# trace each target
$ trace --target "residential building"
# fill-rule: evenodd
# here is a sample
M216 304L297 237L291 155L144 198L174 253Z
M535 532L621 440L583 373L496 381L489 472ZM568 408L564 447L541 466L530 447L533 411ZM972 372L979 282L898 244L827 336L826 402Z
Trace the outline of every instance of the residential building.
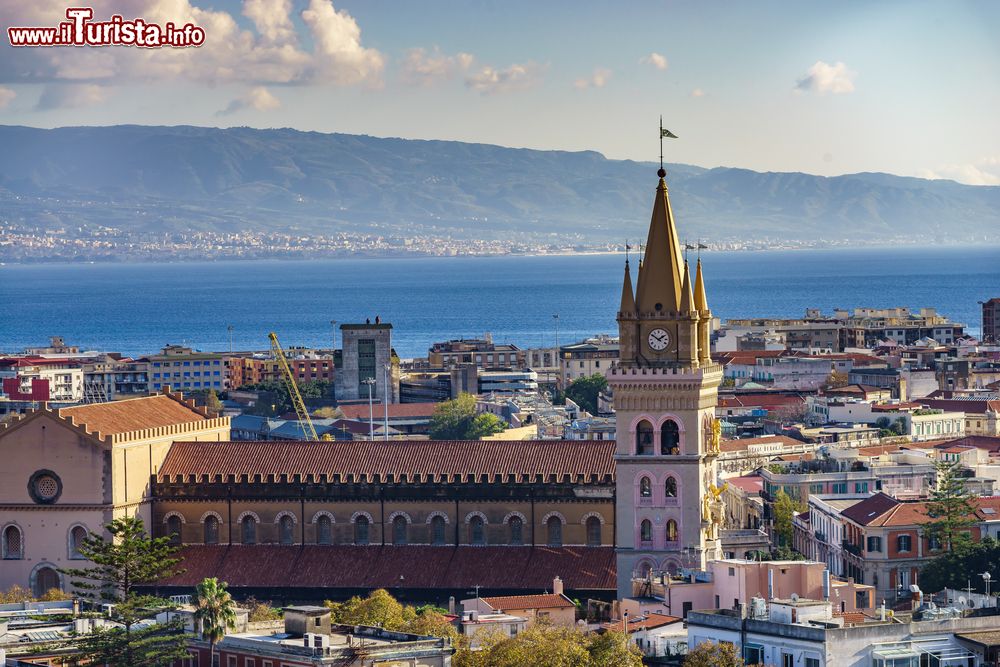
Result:
M520 369L528 366L525 351L512 344L496 344L488 333L483 339L457 339L433 344L428 353L428 365L433 368L449 369L462 364L472 364L481 369L507 368Z
M647 659L668 658L679 658L687 653L687 632L682 618L654 612L635 614L624 611L622 620L603 624L600 630L622 632L626 633L629 639L642 653Z
M551 594L479 597L462 600L462 607L465 612L473 611L482 614L492 614L503 613L526 619L529 625L539 621L560 627L573 628L576 624L576 604L564 594L562 578L556 577L552 583Z
M981 338L983 341L995 344L1000 343L1000 297L995 297L981 303L982 311L981 323L982 327Z
M619 357L619 346L618 339L606 336L601 336L559 347L562 387L565 387L574 380L596 374L605 374L612 366Z
M66 404L81 402L84 398L84 375L80 361L71 358L49 359L38 357L9 357L0 360L0 378L4 394L8 400L26 400L21 396L28 395L32 401L51 401Z
M331 622L329 609L321 606L298 605L285 608L283 627L280 623L275 627L227 634L215 646L217 665L229 667L368 667L374 665L417 665L431 667L449 667L454 650L448 639L386 630L380 627L339 625ZM207 666L213 665L209 642L193 637L188 640L188 659L173 662L174 667Z
M369 320L362 324L341 324L342 354L335 361L335 394L338 402L342 403L372 399L382 402L399 403L399 361L391 345L392 324L382 322L377 315L374 324Z
M214 443L229 438L229 417L216 417L173 393L58 409L41 408L0 425L0 449L6 462L0 469L0 533L3 539L3 565L0 569L0 590L18 584L41 596L50 588L69 590L67 581L59 568L87 566L78 552L84 538L114 519L137 514L150 526L152 494L149 478L157 472L172 442L178 439Z
M179 345L168 345L158 354L148 356L148 393L157 393L168 387L175 390L192 391L207 390L224 391L230 389L230 356L224 353L195 351L191 348Z
M508 637L514 637L527 629L528 619L500 612L496 613L481 613L477 611L463 612L459 623L459 632L464 636L469 638L469 646L471 650L478 650L482 645L483 639L490 639L498 635Z
M919 585L919 570L926 562L942 553L940 541L928 536L924 528L930 520L925 501L902 501L882 493L878 493L841 511L844 522L844 550L845 572L857 581L875 586L880 597L891 600L907 596L910 585ZM986 532L995 531L1000 522L1000 498L996 497L973 498L976 510L972 518L976 523L968 530L972 541L979 541Z
M822 494L809 495L807 512L795 516L793 520L793 547L808 559L825 563L831 574L842 577L847 576L844 555L844 547L845 535L843 511L871 497L872 493L826 495Z

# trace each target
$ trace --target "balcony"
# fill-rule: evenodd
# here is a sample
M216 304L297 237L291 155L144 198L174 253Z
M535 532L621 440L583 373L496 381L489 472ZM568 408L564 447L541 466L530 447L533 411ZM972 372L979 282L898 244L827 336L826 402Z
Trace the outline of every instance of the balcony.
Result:
M855 556L862 557L862 548L858 545L852 543L845 540L842 544L843 550Z

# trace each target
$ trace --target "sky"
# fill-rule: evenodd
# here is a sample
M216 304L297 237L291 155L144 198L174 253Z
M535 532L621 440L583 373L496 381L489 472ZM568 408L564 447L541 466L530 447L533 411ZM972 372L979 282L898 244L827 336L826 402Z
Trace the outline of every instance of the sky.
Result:
M115 15L161 23L193 23L205 29L205 44L191 49L143 49L131 46L12 48L5 33L0 39L0 123L44 127L123 124L277 127L422 139L445 139L541 149L596 150L612 159L657 160L659 118L678 138L665 141L668 162L831 175L870 171L1000 186L1000 3L949 1L738 2L395 0L91 0L96 21ZM52 26L65 19L66 2L0 0L0 26Z

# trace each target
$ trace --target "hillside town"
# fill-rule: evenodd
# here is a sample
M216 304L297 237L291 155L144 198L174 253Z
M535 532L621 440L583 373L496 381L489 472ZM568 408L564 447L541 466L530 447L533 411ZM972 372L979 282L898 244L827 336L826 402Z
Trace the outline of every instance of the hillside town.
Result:
M274 334L257 350L203 351L172 343L134 359L112 351L83 350L61 337L0 357L0 446L7 462L0 470L1 591L0 648L9 665L66 664L85 655L114 627L178 645L160 664L274 667L281 665L491 665L500 640L565 631L592 657L619 649L650 664L678 664L714 650L730 650L748 665L814 666L996 665L1000 648L1000 615L993 591L1000 517L1000 297L984 300L979 338L932 307L806 311L800 319L719 320L712 314L701 263L684 258L661 168L644 253L625 260L620 304L608 304L619 331L544 349L442 335L423 358L401 359L392 341L407 334L378 316L339 325L332 349L305 349ZM110 560L116 544L144 545L151 568L113 595L88 564ZM227 617L206 630L216 601ZM134 606L133 593L164 601Z

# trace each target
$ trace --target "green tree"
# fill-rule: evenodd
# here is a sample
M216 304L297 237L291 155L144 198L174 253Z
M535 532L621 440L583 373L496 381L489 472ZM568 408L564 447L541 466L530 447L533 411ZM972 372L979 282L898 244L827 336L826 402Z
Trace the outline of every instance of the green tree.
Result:
M633 642L629 641L629 637L620 631L608 631L591 637L588 649L590 654L590 664L594 666L627 667L641 667L643 655L641 651Z
M683 663L683 667L744 667L744 660L739 654L734 644L727 642L703 642L689 651Z
M976 507L971 494L965 486L961 473L962 469L958 461L936 461L935 465L936 471L936 483L926 504L926 511L930 521L924 525L924 532L928 537L939 541L949 553L959 544L969 539L967 529L975 523L974 511Z
M332 612L331 616L334 622L350 625L380 626L392 630L400 630L415 618L417 614L414 608L402 604L384 589L377 589L366 598L355 596L342 603L327 602L326 606L330 608Z
M135 589L181 572L179 559L174 556L178 548L171 545L169 537L151 538L146 534L142 520L137 517L115 519L104 527L111 537L107 540L95 533L85 538L80 548L81 555L93 563L94 567L59 570L71 578L71 582L82 598L94 604L110 603L115 605L112 618L121 626L99 630L81 637L78 644L82 657L88 662L126 667L135 667L166 663L185 656L185 639L179 622L137 625L171 608L170 601L158 597L138 594Z
M227 584L219 581L215 578L206 578L196 586L194 619L200 624L202 638L210 643L210 664L214 666L216 645L225 636L226 630L235 628L236 622L236 605L227 589Z
M604 375L595 372L595 374L579 378L571 382L566 389L565 396L589 413L594 414L598 413L598 396L607 386L607 380Z
M988 537L979 542L965 542L957 543L953 551L943 553L925 564L921 570L919 579L921 588L926 591L933 592L948 588L960 590L971 584L981 593L985 593L985 584L980 574L988 571L996 575L996 566L1000 561L1000 542Z
M774 527L775 536L778 538L776 546L790 548L792 543L793 529L793 525L792 520L795 512L800 511L800 504L793 500L783 489L779 489L775 495L775 499L773 503Z
M848 375L845 373L833 370L827 378L824 384L824 389L831 389L843 387L848 384Z
M462 393L456 399L442 402L436 407L431 419L430 432L430 438L436 440L462 440L477 439L503 431L506 426L502 420L489 413L476 414L476 400L474 394Z
M575 628L558 627L542 623L536 623L512 638L497 632L485 638L479 651L456 653L456 667L642 667L642 653L621 632L609 632L602 634L587 634Z

